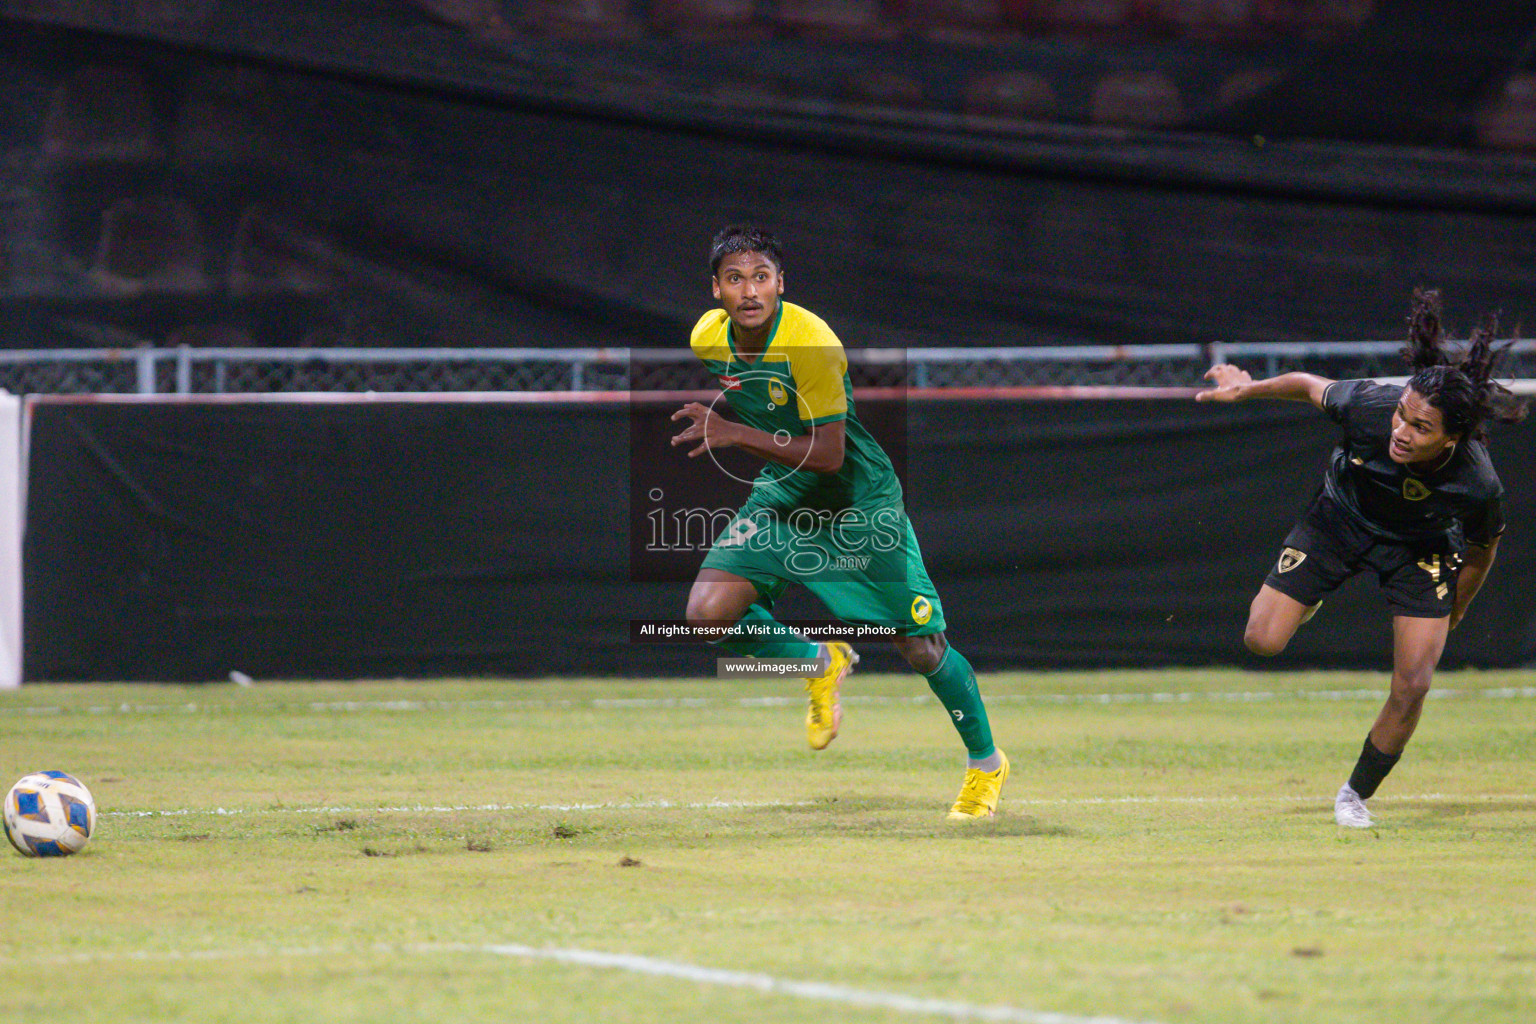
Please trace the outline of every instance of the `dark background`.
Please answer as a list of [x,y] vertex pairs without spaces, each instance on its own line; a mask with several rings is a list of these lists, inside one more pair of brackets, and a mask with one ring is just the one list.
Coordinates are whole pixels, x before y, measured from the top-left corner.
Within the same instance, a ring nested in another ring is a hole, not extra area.
[[[670,406],[445,404],[286,405],[81,403],[35,406],[26,545],[25,678],[32,680],[217,680],[233,670],[271,679],[476,673],[669,675],[707,672],[714,653],[700,644],[630,644],[630,621],[682,618],[688,584],[632,581],[628,533],[635,526],[626,481],[635,469],[623,434],[648,414],[664,436]],[[1241,650],[1246,609],[1296,515],[1315,491],[1335,428],[1313,409],[1288,404],[1215,407],[1169,401],[915,402],[910,405],[907,493],[913,521],[955,642],[980,669],[1259,663]],[[1536,490],[1514,486],[1497,569],[1447,650],[1446,665],[1514,665],[1536,658],[1536,550],[1522,524],[1536,520]],[[1356,578],[1297,637],[1283,665],[1381,666],[1390,645],[1390,618],[1372,580]],[[671,476],[701,495],[743,500],[745,485],[724,486],[714,469],[696,461]],[[1536,454],[1523,438],[1494,448],[1505,480],[1530,481]],[[790,619],[825,615],[812,599],[793,589],[778,610]],[[658,448],[635,457],[683,464],[681,451]],[[898,667],[894,654],[866,648],[873,666]]]
[[[1490,310],[1516,328],[1536,313],[1536,3],[1369,0],[887,0],[362,0],[256,4],[219,0],[0,0],[7,86],[0,98],[0,348],[185,346],[679,347],[708,299],[707,239],[726,221],[756,219],[785,238],[789,296],[827,318],[850,348],[1399,338],[1412,286],[1440,285],[1457,335]],[[232,669],[268,676],[698,671],[707,652],[627,643],[629,619],[680,616],[685,586],[630,583],[631,490],[674,454],[638,442],[667,431],[619,406],[42,405],[33,417],[25,598],[28,678],[220,678]],[[983,667],[1231,663],[1249,597],[1316,481],[1333,435],[1321,418],[1290,406],[1209,411],[1180,403],[914,403],[906,410],[908,502],[959,644]],[[1517,664],[1532,660],[1531,427],[1503,432],[1493,450],[1511,497],[1511,530],[1488,591],[1449,647],[1448,664]],[[1283,664],[1382,665],[1388,622],[1370,584],[1358,581],[1297,639]]]
[[8,86],[0,107],[6,218],[0,218],[0,343],[11,347],[189,345],[677,345],[708,299],[707,240],[724,222],[750,217],[784,236],[792,295],[827,318],[851,346],[993,345],[1396,338],[1412,285],[1431,282],[1447,290],[1451,322],[1464,331],[1486,310],[1527,321],[1536,255],[1536,67],[1533,4],[1400,0],[1169,0],[979,3],[379,0],[252,4],[220,0],[4,0]]

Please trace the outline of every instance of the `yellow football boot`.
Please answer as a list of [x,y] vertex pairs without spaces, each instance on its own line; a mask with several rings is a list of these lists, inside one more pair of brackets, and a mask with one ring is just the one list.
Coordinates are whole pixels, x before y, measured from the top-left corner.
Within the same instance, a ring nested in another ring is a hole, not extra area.
[[947,816],[951,821],[963,821],[994,817],[998,805],[1001,789],[1009,774],[1010,763],[1006,755],[1000,750],[1001,765],[994,773],[972,768],[968,769],[959,795]]
[[841,717],[839,691],[841,683],[851,672],[859,657],[847,643],[834,642],[824,645],[828,660],[826,670],[819,676],[806,679],[806,690],[810,698],[806,720],[807,738],[811,749],[824,750],[837,735]]

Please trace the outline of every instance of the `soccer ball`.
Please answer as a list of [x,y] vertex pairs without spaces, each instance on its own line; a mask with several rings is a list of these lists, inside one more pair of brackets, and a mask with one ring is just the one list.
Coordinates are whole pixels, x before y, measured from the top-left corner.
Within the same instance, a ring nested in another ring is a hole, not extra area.
[[47,857],[71,855],[83,849],[95,831],[97,813],[94,800],[87,788],[75,778],[65,772],[53,770],[29,774],[20,779],[4,797],[3,822],[6,838],[25,856]]

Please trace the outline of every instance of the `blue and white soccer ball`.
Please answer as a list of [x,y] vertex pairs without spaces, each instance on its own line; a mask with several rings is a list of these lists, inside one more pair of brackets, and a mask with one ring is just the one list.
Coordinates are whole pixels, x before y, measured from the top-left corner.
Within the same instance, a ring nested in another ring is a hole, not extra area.
[[25,856],[34,857],[66,856],[81,851],[95,832],[97,813],[94,799],[87,788],[75,778],[65,772],[53,770],[29,774],[20,779],[5,796],[3,807],[3,823],[6,836],[14,847]]

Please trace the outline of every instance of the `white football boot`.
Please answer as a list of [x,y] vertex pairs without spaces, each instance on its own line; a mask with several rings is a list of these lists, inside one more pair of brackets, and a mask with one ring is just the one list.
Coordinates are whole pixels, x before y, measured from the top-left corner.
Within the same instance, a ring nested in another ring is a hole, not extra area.
[[1352,828],[1370,828],[1374,824],[1372,816],[1361,797],[1353,790],[1349,784],[1345,783],[1338,792],[1335,803],[1335,818],[1338,826]]

